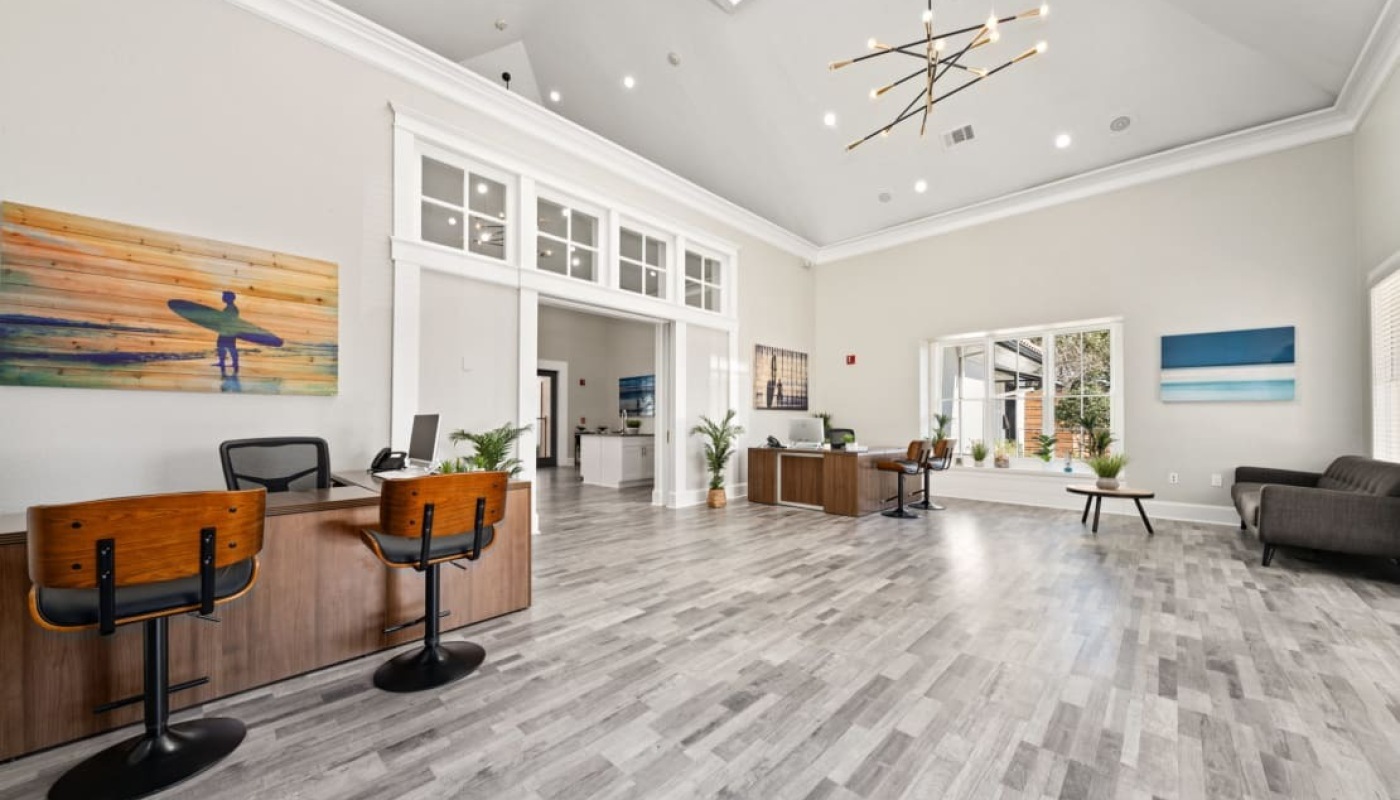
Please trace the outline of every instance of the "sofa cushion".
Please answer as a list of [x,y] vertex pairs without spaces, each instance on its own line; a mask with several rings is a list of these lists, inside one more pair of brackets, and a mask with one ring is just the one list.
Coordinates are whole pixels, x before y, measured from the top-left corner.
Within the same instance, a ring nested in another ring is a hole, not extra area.
[[1356,456],[1342,456],[1333,461],[1319,481],[1318,488],[1362,493],[1379,496],[1400,497],[1400,464]]
[[1231,492],[1233,501],[1242,521],[1252,530],[1257,530],[1262,489],[1267,484],[1253,483],[1237,483],[1232,485]]

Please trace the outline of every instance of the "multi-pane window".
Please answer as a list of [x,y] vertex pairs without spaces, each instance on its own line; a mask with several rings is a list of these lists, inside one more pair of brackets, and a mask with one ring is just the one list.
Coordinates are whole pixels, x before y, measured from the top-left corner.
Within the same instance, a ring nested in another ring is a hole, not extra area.
[[427,156],[423,156],[421,187],[421,236],[423,240],[502,260],[506,259],[507,214],[507,189],[504,183]]
[[537,202],[538,227],[537,232],[537,264],[539,269],[588,281],[596,281],[599,243],[599,221],[597,217],[560,203],[541,198]]
[[619,251],[619,287],[624,290],[662,299],[666,298],[666,242],[658,238],[623,227],[620,232]]
[[1371,288],[1371,317],[1373,389],[1373,456],[1378,459],[1400,462],[1400,271],[1396,271]]
[[1042,436],[1052,437],[1055,458],[1084,457],[1088,446],[1087,430],[1121,431],[1121,420],[1113,418],[1120,390],[1115,384],[1113,354],[1115,327],[1061,327],[1014,334],[963,337],[936,344],[932,412],[951,416],[949,438],[956,439],[956,453],[969,454],[973,442],[982,440],[990,451],[1002,444],[1013,456],[1034,457],[1042,448]]
[[688,250],[685,256],[685,303],[689,306],[717,312],[721,310],[720,305],[722,278],[722,266],[720,261]]

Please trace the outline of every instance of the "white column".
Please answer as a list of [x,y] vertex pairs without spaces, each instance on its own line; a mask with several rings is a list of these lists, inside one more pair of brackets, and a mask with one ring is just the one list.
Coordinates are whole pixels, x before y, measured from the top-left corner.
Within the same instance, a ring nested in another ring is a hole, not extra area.
[[689,429],[686,405],[687,391],[687,349],[688,327],[686,322],[676,321],[671,324],[672,334],[669,338],[670,386],[671,401],[669,426],[673,432],[674,445],[671,449],[672,459],[672,478],[667,505],[672,508],[681,507],[685,502],[683,494],[688,492],[688,473]]
[[[535,429],[539,398],[537,378],[538,350],[538,290],[520,288],[519,292],[518,333],[519,350],[518,365],[518,396],[517,426],[529,425],[531,429],[522,434],[518,442],[517,457],[522,461],[522,469],[517,479],[534,482],[537,476],[535,457],[538,433]],[[539,533],[538,498],[538,485],[531,494],[531,531]]]
[[395,261],[392,334],[390,427],[392,447],[406,451],[410,438],[412,417],[418,413],[420,342],[421,268],[415,264]]

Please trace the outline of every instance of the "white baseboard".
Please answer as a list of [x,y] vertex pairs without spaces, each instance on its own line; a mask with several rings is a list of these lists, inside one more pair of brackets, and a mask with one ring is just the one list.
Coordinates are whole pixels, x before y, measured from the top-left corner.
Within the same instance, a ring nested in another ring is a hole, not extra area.
[[[933,475],[932,490],[935,498],[954,498],[1071,510],[1083,510],[1086,498],[1066,492],[1065,486],[1071,483],[1093,483],[1093,476],[1068,476],[1056,473],[1030,473],[999,471],[987,468],[975,474],[971,469],[954,469]],[[1236,526],[1240,521],[1233,507],[1159,500],[1143,500],[1144,507],[1150,518]],[[1136,508],[1130,501],[1109,499],[1102,505],[1102,513],[1136,516]]]
[[[675,508],[691,507],[704,504],[707,500],[708,489],[699,489],[697,490],[685,490],[674,493],[670,507]],[[740,483],[726,487],[728,497],[730,500],[747,497],[747,483]]]

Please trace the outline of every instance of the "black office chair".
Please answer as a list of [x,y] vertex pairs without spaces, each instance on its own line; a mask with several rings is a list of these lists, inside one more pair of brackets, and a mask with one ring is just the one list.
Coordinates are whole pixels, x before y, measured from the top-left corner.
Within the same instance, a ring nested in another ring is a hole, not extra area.
[[856,432],[852,429],[838,428],[831,428],[828,437],[828,441],[834,449],[844,449],[845,445],[845,436],[848,434],[854,438]]
[[211,767],[233,752],[245,738],[245,724],[233,718],[205,717],[170,725],[170,693],[208,683],[207,677],[170,685],[169,617],[190,612],[209,618],[218,606],[247,594],[257,580],[263,539],[266,493],[261,490],[181,493],[30,507],[28,515],[29,612],[37,624],[50,631],[85,631],[93,628],[106,637],[125,624],[143,623],[143,690],[138,696],[109,702],[94,709],[100,713],[140,702],[144,709],[144,733],[98,752],[64,773],[47,793],[51,800],[131,799],[148,796]]
[[317,437],[271,437],[225,441],[220,446],[220,455],[227,490],[265,488],[269,493],[331,488],[329,451],[325,440]]

